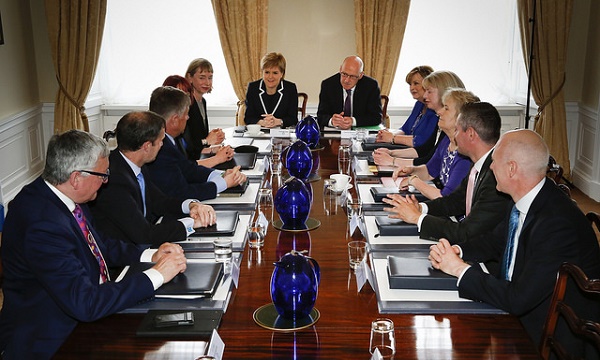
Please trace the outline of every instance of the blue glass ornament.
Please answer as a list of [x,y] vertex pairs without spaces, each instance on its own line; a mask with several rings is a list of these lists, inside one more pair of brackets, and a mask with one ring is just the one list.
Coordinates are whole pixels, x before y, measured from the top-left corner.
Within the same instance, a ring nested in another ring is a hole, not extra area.
[[309,115],[304,118],[297,123],[296,128],[296,137],[301,140],[303,140],[312,150],[318,146],[320,137],[320,129],[317,121],[314,116]]
[[283,229],[292,230],[299,230],[306,229],[306,221],[310,212],[311,204],[311,197],[309,192],[304,183],[300,180],[294,177],[290,177],[278,190],[275,196],[274,201],[275,208],[280,217],[283,224]]
[[309,147],[305,142],[301,140],[296,140],[288,149],[286,155],[286,166],[289,174],[302,180],[307,179],[312,169],[312,154]]
[[317,261],[298,252],[293,250],[281,258],[278,262],[274,263],[275,267],[271,280],[271,297],[274,305],[279,315],[285,318],[293,320],[301,319],[309,315],[314,306],[318,293],[318,287],[320,279],[320,269]]

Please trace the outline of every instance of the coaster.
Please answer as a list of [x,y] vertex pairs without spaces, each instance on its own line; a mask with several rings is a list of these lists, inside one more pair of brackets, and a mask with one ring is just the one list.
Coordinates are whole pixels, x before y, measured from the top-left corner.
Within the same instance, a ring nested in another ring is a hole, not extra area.
[[308,231],[316,229],[321,225],[321,223],[318,219],[312,218],[309,217],[306,221],[304,227],[300,228],[287,228],[283,226],[283,222],[279,219],[277,220],[273,220],[273,227],[278,230],[282,231],[293,232],[297,232]]
[[272,303],[261,306],[253,314],[253,318],[257,325],[270,330],[286,332],[300,330],[314,325],[320,319],[320,313],[314,306],[309,315],[301,319],[296,319],[296,321],[289,319],[285,319],[278,314],[273,303]]

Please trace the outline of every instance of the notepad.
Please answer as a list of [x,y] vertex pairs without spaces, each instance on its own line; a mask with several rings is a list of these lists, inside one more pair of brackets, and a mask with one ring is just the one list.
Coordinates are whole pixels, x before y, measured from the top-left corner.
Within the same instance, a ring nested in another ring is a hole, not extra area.
[[[233,168],[239,165],[241,170],[246,170],[254,168],[257,158],[256,152],[259,149],[255,147],[256,151],[253,153],[244,153],[236,152],[231,160],[225,162],[217,165],[212,168],[220,170],[225,170]],[[201,154],[200,159],[205,159],[215,156],[210,154]]]
[[427,257],[428,251],[422,252],[406,252],[396,255],[387,257],[388,265],[389,284],[391,289],[409,289],[432,290],[457,290],[457,279],[454,277],[432,267],[430,261]]
[[417,225],[413,224],[407,223],[399,219],[393,219],[386,216],[376,216],[375,219],[376,224],[378,227],[380,236],[413,236],[418,235],[418,229]]
[[236,229],[237,225],[239,221],[239,215],[238,211],[224,211],[215,211],[217,220],[216,224],[207,227],[195,228],[195,232],[190,235],[192,237],[197,237],[232,236]]
[[428,200],[423,194],[417,191],[415,192],[411,192],[404,190],[399,190],[398,188],[386,187],[371,187],[369,190],[375,202],[383,202],[383,198],[387,198],[387,194],[398,194],[403,196],[410,195],[415,195],[416,199],[420,202]]
[[[187,267],[185,272],[179,274],[156,290],[155,297],[176,297],[184,295],[189,295],[209,297],[215,292],[224,274],[224,264],[215,262],[188,262]],[[154,266],[154,263],[149,263],[141,262],[131,265],[127,269],[123,279],[125,279],[133,274],[142,272]]]
[[242,183],[242,184],[232,187],[228,188],[217,195],[220,197],[241,197],[245,192],[249,185],[249,181],[247,180]]

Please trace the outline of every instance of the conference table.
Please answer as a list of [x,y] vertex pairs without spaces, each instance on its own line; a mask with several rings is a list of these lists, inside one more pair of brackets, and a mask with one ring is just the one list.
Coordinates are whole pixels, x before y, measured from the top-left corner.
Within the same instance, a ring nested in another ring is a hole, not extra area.
[[[304,250],[320,264],[321,278],[315,307],[321,315],[315,324],[299,331],[285,332],[266,329],[256,324],[253,317],[255,310],[270,302],[270,282],[275,262],[290,249],[289,236],[269,226],[264,246],[261,250],[245,248],[242,254],[238,288],[233,288],[230,300],[217,333],[225,343],[223,359],[369,359],[370,326],[373,320],[382,317],[391,319],[395,325],[396,348],[395,359],[538,359],[537,350],[515,316],[504,314],[379,314],[376,294],[368,283],[358,291],[356,275],[349,267],[347,249],[347,216],[341,208],[333,215],[325,215],[322,199],[323,181],[337,171],[337,153],[341,138],[321,138],[322,149],[313,153],[319,160],[317,175],[312,183],[313,201],[310,216],[322,222],[319,227],[310,231],[296,244],[297,250]],[[144,314],[116,314],[92,323],[80,323],[56,355],[56,359],[195,359],[203,354],[209,338],[170,337],[166,338],[136,337],[136,330]],[[275,192],[280,181],[267,173]]]

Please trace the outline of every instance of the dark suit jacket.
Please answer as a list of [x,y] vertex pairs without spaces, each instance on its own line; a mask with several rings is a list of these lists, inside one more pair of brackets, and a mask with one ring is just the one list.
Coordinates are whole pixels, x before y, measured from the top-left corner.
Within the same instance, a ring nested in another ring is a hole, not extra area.
[[[188,114],[189,116],[184,133],[181,135],[185,141],[187,146],[186,151],[189,159],[194,161],[199,159],[202,150],[205,146],[202,145],[202,140],[206,138],[209,132],[208,117],[203,118],[197,103],[194,99],[191,105],[190,105]],[[206,115],[207,111],[206,101],[203,97],[201,107],[202,105]]]
[[[382,120],[382,113],[380,89],[377,81],[365,75],[357,82],[353,96],[353,111],[352,115],[356,120],[356,126],[373,126],[381,124]],[[344,107],[343,95],[344,91],[340,82],[340,74],[338,73],[322,81],[319,97],[319,102],[317,116],[321,128],[326,127],[333,114],[342,112]]]
[[163,145],[159,152],[155,161],[146,165],[151,180],[161,191],[169,196],[180,198],[192,198],[200,200],[212,199],[216,197],[217,191],[216,183],[211,182],[207,182],[208,177],[213,170],[199,165],[194,161],[187,159],[171,141],[167,136],[163,141]]
[[[187,235],[184,225],[175,219],[183,216],[181,205],[185,198],[174,198],[166,196],[152,181],[146,166],[142,166],[146,187],[146,214],[144,218],[142,195],[136,178],[131,168],[116,148],[111,153],[109,159],[110,178],[108,182],[101,187],[95,200],[89,203],[99,229],[111,236],[137,244],[146,244],[159,245],[165,242],[171,242],[185,240]],[[160,217],[164,217],[160,224],[156,224]]]
[[470,214],[458,223],[451,220],[449,216],[459,217],[465,214],[466,192],[468,180],[468,175],[456,190],[447,196],[425,202],[428,206],[428,214],[422,221],[420,232],[420,238],[437,240],[442,237],[446,238],[453,244],[461,243],[492,229],[504,218],[507,204],[513,205],[509,196],[496,190],[496,180],[490,168],[492,157],[490,153],[486,159],[477,180],[473,194],[473,201]]
[[[476,265],[466,271],[460,282],[459,289],[460,296],[488,303],[519,317],[524,327],[535,342],[539,343],[559,267],[564,261],[578,265],[591,278],[600,278],[600,253],[595,234],[588,221],[576,205],[553,182],[546,179],[545,183],[533,202],[527,214],[520,234],[512,279],[510,282],[485,273]],[[477,262],[502,259],[508,236],[508,221],[510,209],[505,207],[505,216],[500,225],[493,233],[487,233],[480,240],[461,244],[464,260]],[[595,313],[588,314],[593,317],[598,315],[599,308],[594,306]],[[582,311],[587,307],[583,305],[573,307]]]
[[[41,178],[24,187],[11,203],[4,228],[2,243],[2,257],[4,269],[4,302],[0,318],[0,353],[4,350],[4,359],[48,359],[53,355],[79,322],[93,321],[122,310],[154,295],[153,286],[148,277],[141,273],[118,283],[112,281],[99,285],[99,266],[88,245],[73,215],[64,204],[50,189]],[[139,261],[142,248],[114,239],[103,238],[92,226],[92,217],[86,205],[82,204],[82,208],[95,238],[108,266],[122,266]]]
[[298,94],[296,85],[294,83],[284,80],[280,82],[277,92],[273,95],[267,95],[266,89],[261,79],[248,84],[245,103],[246,103],[246,109],[244,118],[245,124],[254,124],[262,119],[261,115],[266,114],[273,114],[275,117],[283,120],[283,127],[295,126],[298,121]]

